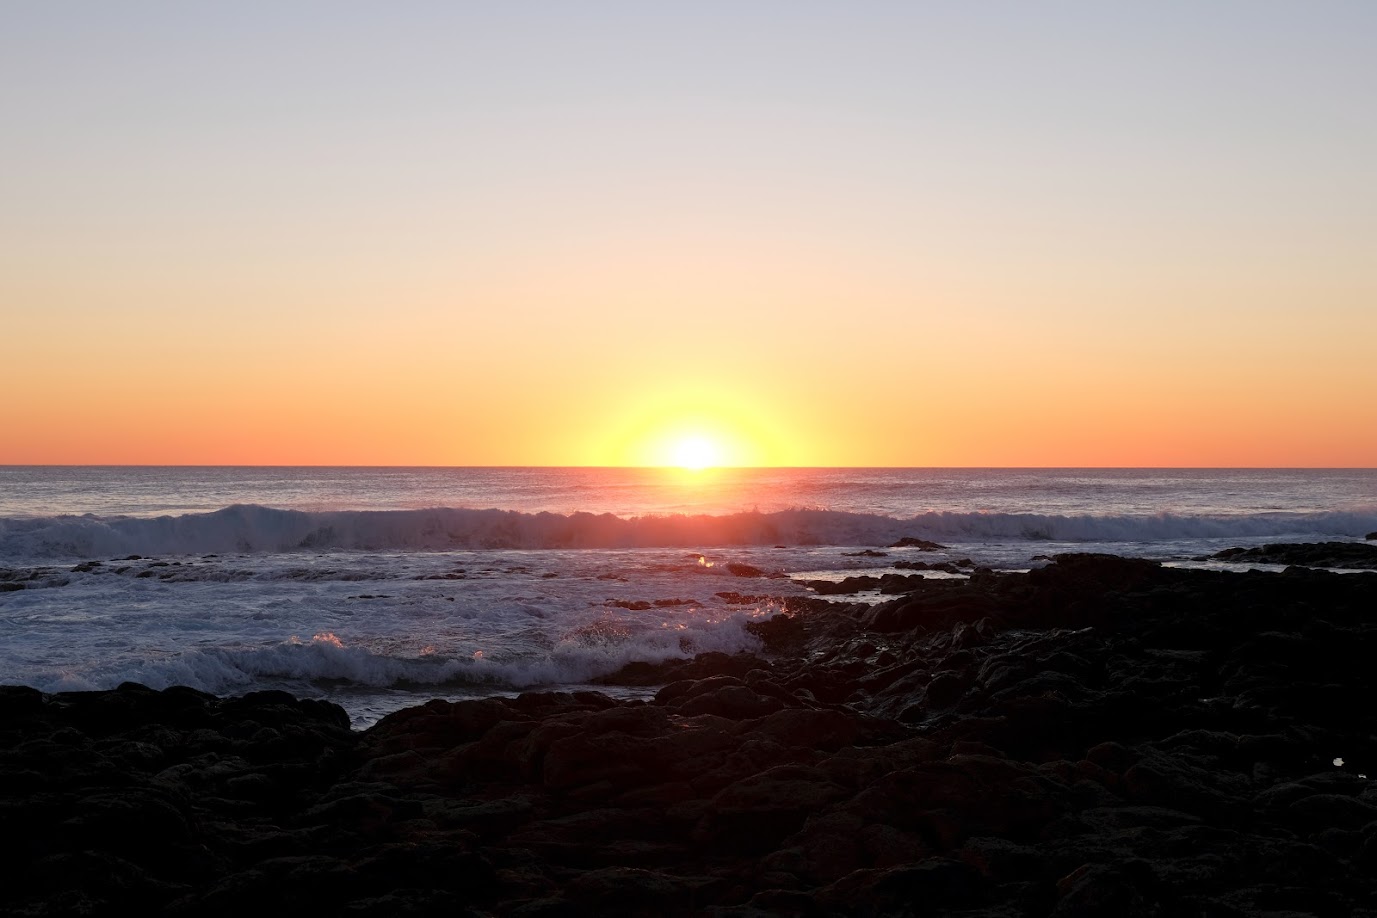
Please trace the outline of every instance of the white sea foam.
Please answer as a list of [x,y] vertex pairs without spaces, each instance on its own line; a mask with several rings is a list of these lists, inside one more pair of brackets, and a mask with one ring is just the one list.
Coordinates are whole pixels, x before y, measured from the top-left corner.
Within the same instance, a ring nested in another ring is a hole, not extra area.
[[180,684],[215,693],[232,693],[275,684],[301,691],[312,686],[423,689],[464,686],[488,686],[512,688],[583,683],[637,661],[654,663],[687,658],[706,651],[737,652],[759,649],[759,640],[742,627],[752,616],[744,613],[717,620],[701,619],[690,626],[580,629],[563,636],[545,653],[509,655],[507,659],[478,652],[460,657],[431,653],[397,656],[345,642],[331,632],[322,632],[304,640],[295,636],[265,647],[214,647],[173,654],[137,655],[81,671],[55,669],[29,682],[46,691],[84,690],[111,687],[125,681],[136,681],[159,689]]
[[[0,472],[0,679],[48,690],[111,688],[128,679],[159,687],[182,683],[221,694],[273,688],[337,699],[362,725],[390,709],[426,700],[579,685],[634,661],[654,662],[707,650],[737,651],[755,646],[745,622],[772,614],[809,590],[802,581],[880,572],[901,559],[958,560],[1004,570],[1027,569],[1062,551],[1104,551],[1186,564],[1233,545],[1360,538],[1377,529],[1377,473],[1369,471],[973,470],[752,470],[682,484],[673,476],[616,470],[250,470],[5,469]],[[906,535],[944,543],[949,552],[891,549],[884,558],[858,555],[855,547],[884,547]],[[499,506],[506,509],[415,509],[427,505]]]
[[307,512],[238,504],[212,513],[146,518],[91,515],[0,519],[0,561],[30,558],[94,558],[127,555],[166,555],[354,550],[409,550],[704,547],[791,545],[886,545],[906,535],[933,539],[1098,542],[1267,537],[1352,538],[1377,529],[1377,509],[1319,512],[1272,512],[1199,515],[1168,513],[1145,515],[1058,515],[1025,513],[929,512],[906,518],[811,508],[712,515],[661,515],[634,517],[583,513],[563,514],[453,508],[418,510]]

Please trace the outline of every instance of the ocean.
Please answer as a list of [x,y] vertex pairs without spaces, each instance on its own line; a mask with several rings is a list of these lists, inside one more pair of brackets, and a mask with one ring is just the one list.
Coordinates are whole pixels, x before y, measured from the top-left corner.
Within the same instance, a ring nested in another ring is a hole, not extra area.
[[[758,646],[744,624],[777,613],[788,598],[813,595],[803,581],[895,572],[898,560],[964,561],[998,570],[1028,570],[1060,551],[1094,551],[1158,559],[1172,565],[1232,567],[1204,557],[1226,547],[1281,541],[1360,540],[1377,529],[1377,470],[983,469],[777,469],[22,467],[0,467],[0,682],[54,691],[110,688],[129,680],[160,688],[180,684],[223,695],[273,688],[338,702],[362,728],[389,712],[431,699],[583,686],[631,661],[655,662],[711,650],[735,653]],[[942,552],[888,547],[906,536],[942,543]]]

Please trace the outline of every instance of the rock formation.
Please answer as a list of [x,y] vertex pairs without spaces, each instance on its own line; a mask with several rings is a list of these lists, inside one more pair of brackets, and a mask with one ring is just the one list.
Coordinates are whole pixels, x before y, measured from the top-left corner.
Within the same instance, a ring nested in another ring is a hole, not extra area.
[[761,652],[625,668],[608,683],[662,685],[652,701],[616,701],[599,692],[548,692],[415,706],[354,734],[337,706],[271,692],[223,700],[185,689],[46,694],[23,688],[0,689],[0,737],[7,879],[0,889],[0,909],[9,914],[692,915],[1232,916],[1377,914],[1377,750],[1373,659],[1377,659],[1377,575],[1190,571],[1104,556],[1068,555],[1030,574],[979,574],[968,580],[933,580],[881,605],[808,601],[756,626]]

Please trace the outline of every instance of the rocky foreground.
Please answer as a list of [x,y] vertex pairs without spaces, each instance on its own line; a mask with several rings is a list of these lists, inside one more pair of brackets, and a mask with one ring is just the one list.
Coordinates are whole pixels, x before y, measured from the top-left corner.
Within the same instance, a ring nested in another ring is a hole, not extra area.
[[1377,916],[1377,782],[1377,715],[1372,704],[1377,643],[1377,574],[1196,572],[1101,556],[1071,555],[1030,574],[975,573],[970,580],[933,580],[880,605],[810,603],[757,627],[767,649],[757,657],[706,656],[665,667],[628,667],[609,681],[665,685],[651,702],[616,702],[599,693],[530,693],[514,700],[438,701],[394,714],[363,734],[351,732],[340,708],[271,692],[224,700],[182,688],[43,695],[28,688],[0,688],[1,911],[8,914],[322,915],[594,915]]

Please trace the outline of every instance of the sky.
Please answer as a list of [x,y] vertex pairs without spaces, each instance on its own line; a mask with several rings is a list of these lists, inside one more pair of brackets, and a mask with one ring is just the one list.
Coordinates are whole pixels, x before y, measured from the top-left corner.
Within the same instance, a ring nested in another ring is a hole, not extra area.
[[1377,466],[1377,5],[1363,0],[1164,2],[503,2],[3,2],[0,17],[0,464],[606,465],[675,463],[822,466]]

